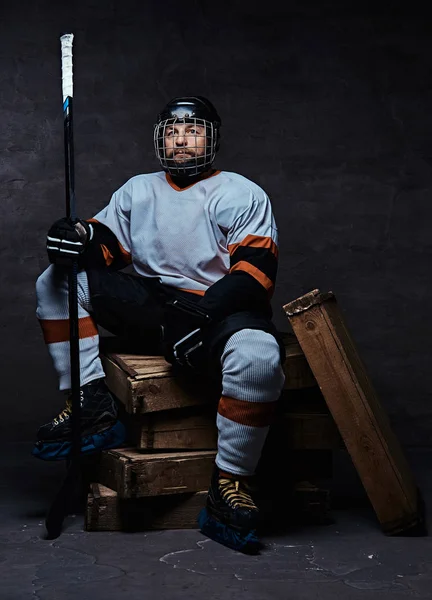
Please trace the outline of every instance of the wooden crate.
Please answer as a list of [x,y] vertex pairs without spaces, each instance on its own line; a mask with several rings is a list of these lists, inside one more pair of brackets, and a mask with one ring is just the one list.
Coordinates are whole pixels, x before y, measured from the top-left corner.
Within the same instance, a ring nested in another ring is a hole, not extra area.
[[287,528],[289,529],[302,523],[326,524],[331,522],[330,514],[330,493],[329,489],[332,476],[333,458],[331,450],[288,450],[282,442],[269,435],[266,443],[257,469],[258,499],[266,529],[270,532],[279,533]]
[[[127,412],[131,414],[147,414],[153,412],[199,405],[205,405],[218,400],[220,395],[220,390],[203,377],[194,373],[193,377],[173,371],[172,366],[163,357],[153,356],[142,356],[110,353],[101,355],[102,362],[106,373],[106,381],[109,388],[124,405]],[[316,386],[316,382],[302,351],[298,343],[291,334],[284,335],[287,357],[284,366],[286,377],[285,389],[298,389]]]
[[278,412],[271,427],[270,436],[278,441],[280,449],[293,450],[327,450],[344,448],[343,441],[319,388],[317,387],[298,390],[284,390],[280,398]]
[[418,527],[422,521],[416,485],[399,443],[392,431],[387,417],[381,405],[336,303],[333,293],[321,294],[317,289],[283,307],[315,377],[371,502],[384,532],[388,534],[396,534]]
[[[98,483],[90,483],[85,512],[84,525],[85,531],[121,531],[130,532],[173,529],[198,529],[197,516],[206,503],[207,490],[186,494],[178,494],[155,497],[128,499],[119,498],[117,492]],[[330,496],[328,490],[306,481],[299,481],[294,484],[288,502],[288,511],[286,496],[283,504],[271,504],[273,510],[268,509],[267,514],[262,511],[265,519],[265,529],[279,531],[282,527],[300,523],[326,524],[330,522]],[[267,499],[267,506],[271,500]]]
[[180,494],[134,499],[120,499],[117,492],[98,483],[91,483],[85,513],[85,531],[136,531],[174,529],[196,529],[198,513],[205,505],[208,490],[185,494]]
[[[217,448],[217,433],[216,420],[217,402],[207,406],[195,406],[131,416],[131,445],[144,450],[211,450]],[[343,442],[319,389],[318,387],[302,390],[284,390],[279,402],[279,410],[272,426],[272,434],[282,438],[287,449],[327,449],[343,447]]]
[[334,522],[330,515],[331,505],[330,491],[326,488],[318,486],[308,481],[297,481],[294,486],[291,508],[292,523],[313,524],[329,524]]
[[327,450],[342,448],[344,447],[342,439],[332,418],[328,413],[286,413],[280,417],[273,427],[273,434],[280,437],[283,441],[287,451],[296,449]]
[[213,469],[216,452],[212,451],[198,451],[167,453],[142,452],[134,448],[123,448],[105,451],[101,453],[97,472],[97,482],[117,492],[119,498],[136,498],[195,492],[207,489],[209,485]]
[[213,450],[217,448],[216,406],[196,406],[150,413],[143,415],[135,415],[132,420],[133,440],[133,445],[142,450]]

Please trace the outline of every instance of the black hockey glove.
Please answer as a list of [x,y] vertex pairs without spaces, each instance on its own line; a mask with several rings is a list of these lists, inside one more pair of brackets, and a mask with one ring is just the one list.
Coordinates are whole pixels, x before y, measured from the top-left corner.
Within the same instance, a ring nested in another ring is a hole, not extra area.
[[183,299],[177,299],[167,303],[166,307],[178,320],[181,316],[181,312],[186,318],[192,329],[188,333],[172,344],[168,344],[170,347],[167,353],[170,361],[184,367],[198,368],[202,365],[204,358],[204,346],[206,334],[212,321],[208,314],[197,306],[196,303]]
[[54,264],[64,266],[71,266],[74,259],[80,259],[93,236],[93,227],[85,221],[78,219],[73,221],[69,218],[62,218],[55,222],[48,231],[47,240],[47,249],[49,261]]

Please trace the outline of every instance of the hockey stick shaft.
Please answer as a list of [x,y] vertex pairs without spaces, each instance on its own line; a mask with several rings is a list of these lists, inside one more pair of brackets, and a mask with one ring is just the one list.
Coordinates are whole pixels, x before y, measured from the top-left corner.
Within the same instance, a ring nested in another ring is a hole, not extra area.
[[[76,220],[75,176],[74,163],[73,128],[73,58],[72,54],[73,34],[66,34],[61,37],[62,84],[64,123],[64,140],[66,203],[66,216]],[[81,441],[80,428],[80,372],[79,339],[78,304],[77,281],[78,265],[75,259],[68,274],[69,292],[70,347],[70,363],[72,406],[72,459],[79,457]]]
[[[46,524],[49,540],[59,536],[64,518],[67,514],[72,495],[80,473],[80,458],[81,442],[80,419],[81,412],[80,393],[79,321],[78,316],[78,288],[77,283],[78,265],[75,259],[68,273],[70,340],[70,365],[72,408],[71,422],[72,428],[71,462],[69,466],[67,475],[47,515]],[[75,219],[76,215],[75,185],[74,176],[73,118],[73,73],[72,52],[73,34],[66,34],[60,37],[61,45],[62,82],[64,123],[64,143],[66,199],[66,216]]]

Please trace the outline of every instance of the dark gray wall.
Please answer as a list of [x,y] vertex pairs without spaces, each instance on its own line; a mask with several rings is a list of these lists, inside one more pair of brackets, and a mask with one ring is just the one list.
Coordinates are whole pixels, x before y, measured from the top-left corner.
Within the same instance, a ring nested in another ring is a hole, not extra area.
[[34,281],[47,264],[44,245],[47,227],[64,212],[63,138],[61,100],[59,34],[74,31],[77,199],[81,217],[89,217],[107,203],[113,191],[136,173],[158,170],[152,147],[152,126],[156,113],[170,97],[191,92],[210,96],[223,118],[223,141],[217,167],[242,173],[264,187],[271,197],[280,231],[280,270],[274,301],[276,325],[288,329],[281,305],[314,288],[334,291],[370,374],[404,444],[430,444],[432,430],[430,344],[432,330],[428,299],[431,252],[431,95],[430,84],[432,40],[425,15],[378,12],[368,15],[360,3],[320,2],[319,8],[299,2],[280,8],[273,2],[219,1],[215,7],[200,0],[184,2],[85,1],[69,3],[35,0],[26,2],[3,2],[0,24],[0,47],[1,307],[2,426],[5,437],[31,438],[39,424],[58,411],[63,402],[35,315]]

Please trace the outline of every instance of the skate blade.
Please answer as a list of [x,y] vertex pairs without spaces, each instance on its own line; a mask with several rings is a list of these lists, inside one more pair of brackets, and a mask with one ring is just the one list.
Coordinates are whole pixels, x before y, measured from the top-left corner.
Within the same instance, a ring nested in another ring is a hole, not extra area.
[[[81,439],[81,455],[89,455],[100,451],[122,446],[126,440],[126,430],[124,425],[118,420],[111,428],[97,434],[92,434]],[[37,442],[32,451],[32,456],[47,461],[63,460],[69,458],[71,453],[72,445],[70,441],[65,441],[61,442]]]
[[206,508],[203,508],[198,515],[198,524],[201,532],[211,539],[231,549],[247,554],[258,554],[263,547],[256,534],[255,530],[252,530],[245,535],[229,526],[218,521],[209,514]]

